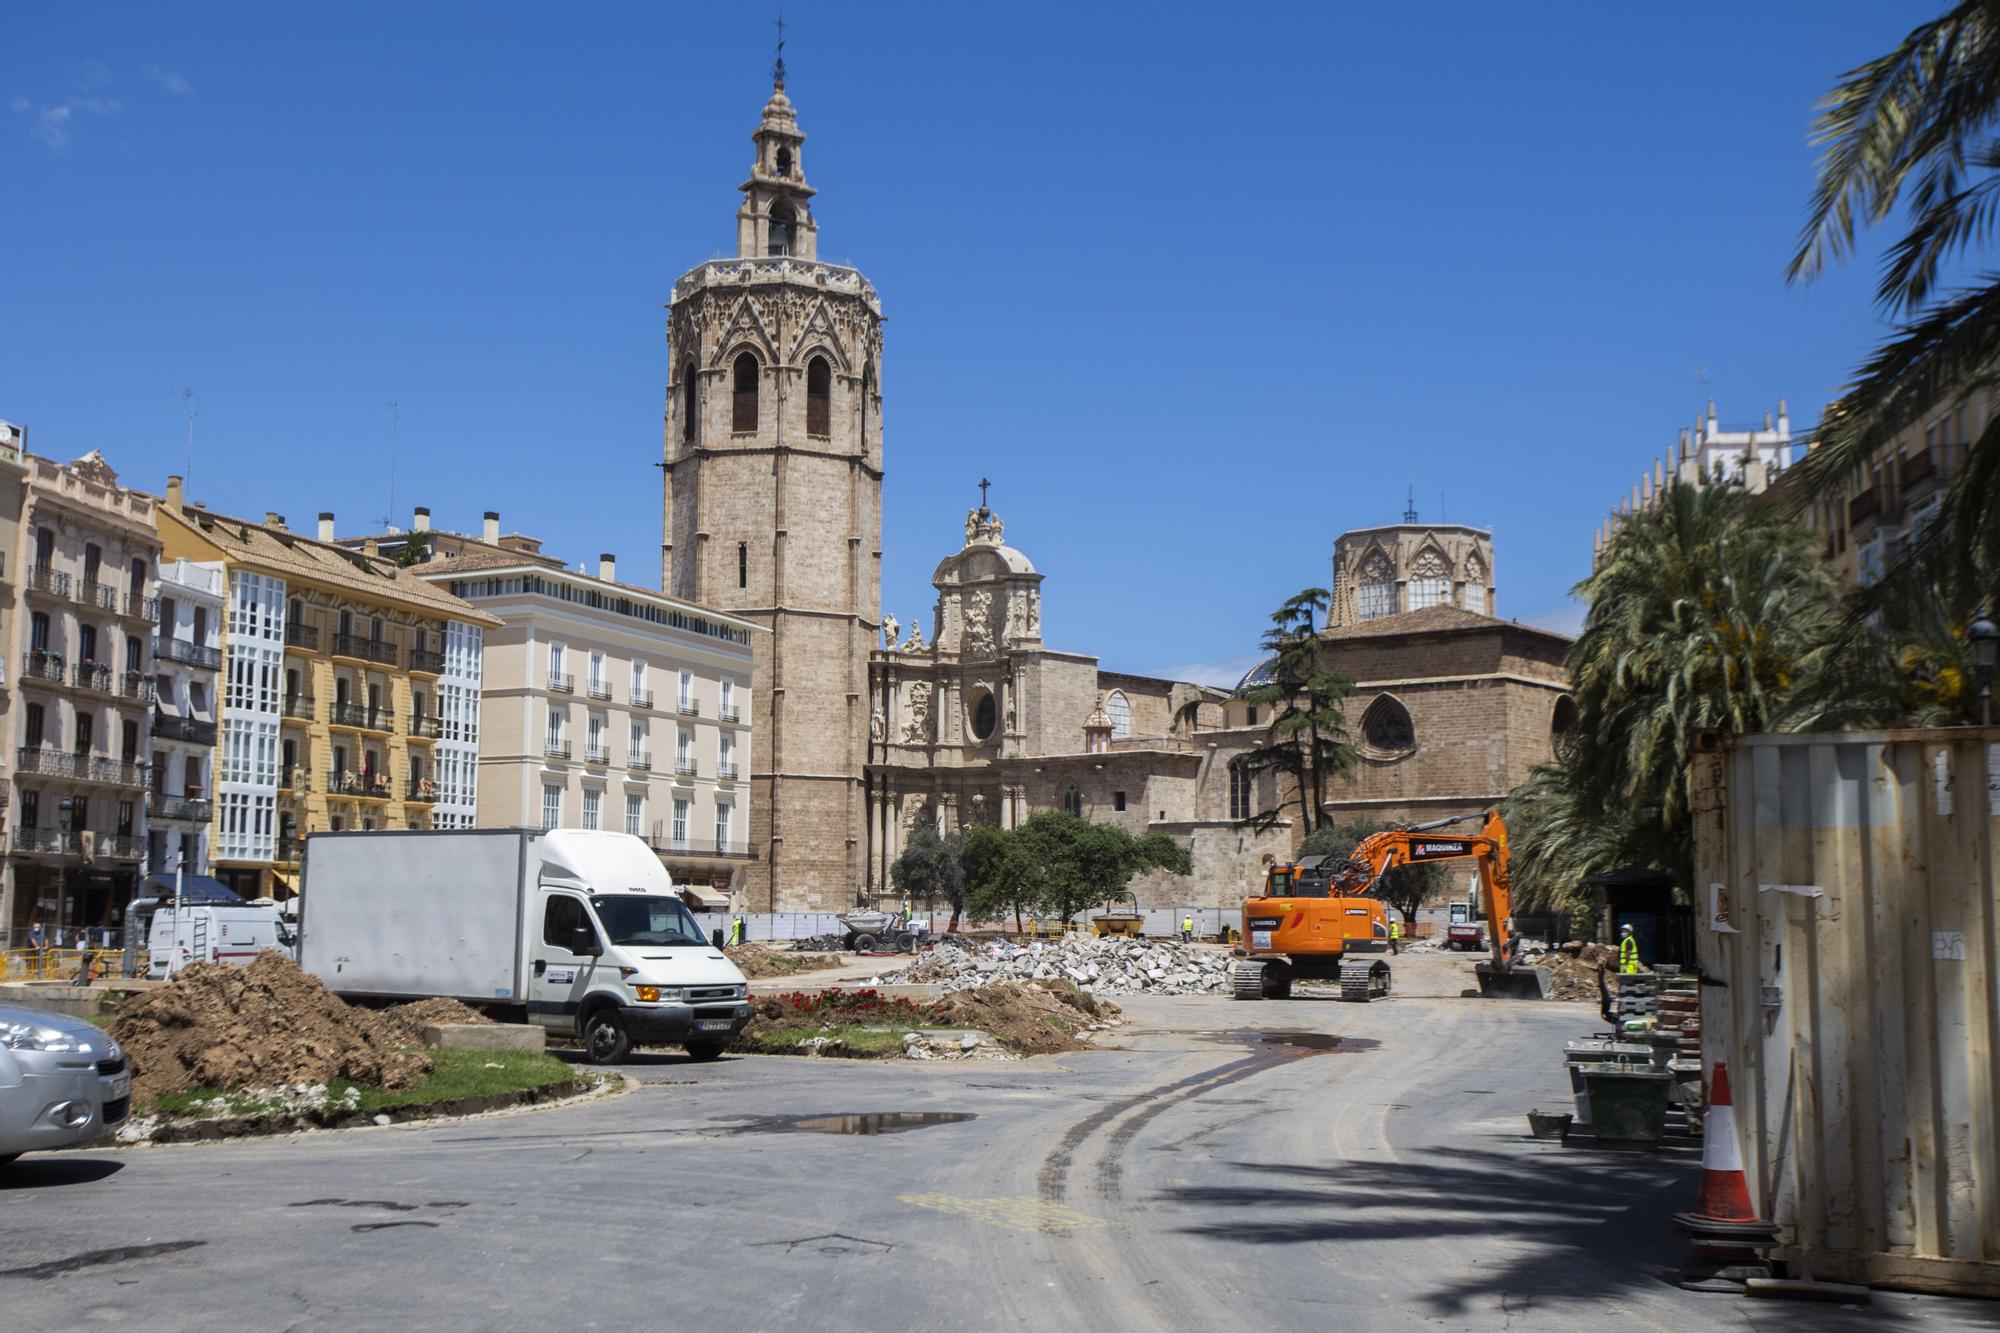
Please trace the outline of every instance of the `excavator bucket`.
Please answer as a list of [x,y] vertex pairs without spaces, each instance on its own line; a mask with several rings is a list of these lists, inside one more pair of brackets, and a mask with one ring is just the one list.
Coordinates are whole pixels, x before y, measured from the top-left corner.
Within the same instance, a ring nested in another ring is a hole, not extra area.
[[1539,1000],[1548,998],[1551,982],[1550,969],[1519,964],[1503,969],[1488,960],[1474,965],[1481,998],[1527,999]]

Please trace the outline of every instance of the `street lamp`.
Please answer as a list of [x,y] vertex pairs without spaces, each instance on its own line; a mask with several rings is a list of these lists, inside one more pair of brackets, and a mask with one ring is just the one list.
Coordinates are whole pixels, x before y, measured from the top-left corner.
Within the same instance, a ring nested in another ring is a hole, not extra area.
[[1979,689],[1982,726],[1991,726],[1991,688],[1996,665],[2000,660],[2000,628],[1995,625],[1985,608],[1967,630]]

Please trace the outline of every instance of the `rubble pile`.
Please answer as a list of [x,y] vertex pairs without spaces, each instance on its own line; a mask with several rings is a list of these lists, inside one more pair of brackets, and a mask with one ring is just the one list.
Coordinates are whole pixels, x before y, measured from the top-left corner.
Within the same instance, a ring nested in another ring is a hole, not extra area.
[[847,947],[847,937],[845,933],[835,932],[796,939],[789,942],[789,949],[794,952],[839,952]]
[[[1098,999],[1068,981],[1040,980],[958,990],[928,1007],[933,1023],[988,1033],[1006,1049],[1025,1054],[1057,1053],[1083,1049],[1090,1034],[1122,1023],[1118,1005]],[[969,1055],[974,1047],[963,1047]]]
[[972,950],[941,944],[915,964],[878,978],[878,982],[900,984],[937,984],[949,993],[1011,981],[1069,982],[1096,995],[1169,994],[1230,994],[1232,957],[1218,950],[1193,948],[1176,941],[1154,941],[1109,937],[1066,936],[1056,941],[1037,941],[1021,947],[1000,943]]
[[125,1047],[133,1069],[135,1097],[140,1101],[195,1088],[233,1089],[325,1084],[337,1078],[392,1089],[408,1087],[434,1070],[433,1060],[421,1052],[398,1049],[407,1044],[397,1025],[380,1013],[349,1006],[284,955],[267,951],[247,966],[224,963],[194,963],[178,971],[171,981],[121,1004],[108,1029]]
[[1594,943],[1567,942],[1539,955],[1530,956],[1526,961],[1551,969],[1549,999],[1599,1001],[1598,971],[1601,967],[1614,974],[1617,967],[1617,950],[1615,946]]
[[725,949],[725,954],[748,979],[780,977],[839,966],[839,957],[826,954],[807,954],[781,952],[755,943],[746,943]]
[[492,1020],[480,1012],[455,999],[436,997],[395,1005],[381,1012],[402,1045],[415,1046],[425,1045],[424,1032],[427,1027],[460,1024],[490,1024]]

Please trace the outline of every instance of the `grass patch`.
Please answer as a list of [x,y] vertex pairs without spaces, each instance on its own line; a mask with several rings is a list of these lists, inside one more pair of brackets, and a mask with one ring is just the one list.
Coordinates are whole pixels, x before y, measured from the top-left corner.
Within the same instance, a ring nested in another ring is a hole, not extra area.
[[291,1093],[276,1097],[253,1096],[246,1090],[195,1089],[167,1094],[140,1105],[139,1112],[195,1119],[278,1114],[302,1110],[369,1113],[388,1108],[432,1104],[547,1087],[576,1080],[571,1065],[541,1052],[481,1052],[438,1049],[429,1052],[436,1064],[433,1073],[410,1087],[392,1091],[339,1079],[328,1083],[324,1098],[303,1099]]

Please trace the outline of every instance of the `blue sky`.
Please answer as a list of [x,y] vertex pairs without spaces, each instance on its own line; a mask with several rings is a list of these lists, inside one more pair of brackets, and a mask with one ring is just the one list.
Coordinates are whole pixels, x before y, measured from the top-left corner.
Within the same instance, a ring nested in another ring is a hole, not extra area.
[[[1420,515],[1493,527],[1501,615],[1566,628],[1596,522],[1712,395],[1725,423],[1752,421],[1788,396],[1796,429],[1808,426],[1882,328],[1869,300],[1878,247],[1808,288],[1783,282],[1811,181],[1810,108],[1838,73],[1885,50],[1933,8],[1909,3],[1182,6],[794,4],[787,57],[826,258],[857,264],[878,285],[887,310],[884,608],[928,617],[930,569],[956,546],[982,474],[1015,542],[1043,572],[1051,646],[1099,654],[1109,669],[1226,675],[1249,657],[1270,609],[1300,587],[1325,583],[1336,533],[1399,518],[1411,484]],[[770,5],[14,5],[0,11],[0,417],[28,424],[35,451],[66,458],[100,448],[131,483],[154,489],[186,465],[183,387],[197,394],[193,497],[237,513],[337,511],[344,532],[427,503],[441,526],[473,530],[488,507],[574,562],[613,549],[627,579],[657,580],[665,297],[680,271],[733,247],[733,216],[770,70]],[[390,401],[400,413],[391,509]]]

